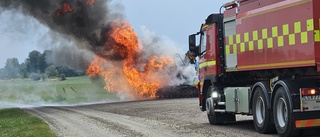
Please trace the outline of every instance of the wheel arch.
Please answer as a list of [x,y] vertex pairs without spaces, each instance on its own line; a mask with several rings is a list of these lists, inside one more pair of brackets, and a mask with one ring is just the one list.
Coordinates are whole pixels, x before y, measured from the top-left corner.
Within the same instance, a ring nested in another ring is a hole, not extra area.
[[[276,93],[279,88],[283,87],[285,91],[287,94],[288,100],[289,98],[289,107],[291,111],[292,109],[292,97],[291,99],[290,95],[293,94],[292,86],[289,85],[291,85],[289,81],[284,80],[280,80],[278,81],[277,81],[273,87],[273,89],[271,95],[270,103],[274,102],[274,98]],[[274,106],[272,104],[271,107],[273,109],[272,107]]]
[[217,82],[218,80],[217,76],[215,75],[207,75],[204,79],[204,80],[202,88],[202,111],[205,111],[206,109],[206,105],[205,101],[206,103],[206,98],[207,92],[210,86]]
[[267,81],[261,81],[263,82],[258,82],[253,85],[251,89],[252,89],[251,93],[250,94],[250,109],[252,109],[252,106],[253,96],[255,92],[255,89],[259,87],[262,88],[263,92],[267,99],[267,106],[269,110],[271,107],[270,95],[268,94],[271,92],[270,87],[270,83]]
[[207,93],[210,86],[213,85],[211,80],[209,79],[205,79],[202,87],[202,111],[205,111],[206,109],[206,102],[205,104],[206,101]]
[[280,80],[277,82],[275,84],[273,88],[271,99],[271,103],[274,102],[274,97],[276,93],[277,89],[280,89],[278,88],[283,87],[285,90],[289,99],[290,107],[291,111],[293,108],[293,106],[292,106],[294,102],[293,101],[292,95],[299,95],[300,93],[300,88],[318,87],[316,81],[312,79],[301,79],[297,80]]

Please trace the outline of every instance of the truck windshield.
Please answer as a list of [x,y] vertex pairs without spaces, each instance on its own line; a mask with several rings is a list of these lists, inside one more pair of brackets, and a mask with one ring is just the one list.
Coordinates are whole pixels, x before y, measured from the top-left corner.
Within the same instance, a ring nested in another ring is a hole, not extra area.
[[200,45],[201,43],[200,47],[200,51],[201,49],[200,53],[203,54],[206,50],[206,31],[203,31],[203,35],[202,33],[201,38]]

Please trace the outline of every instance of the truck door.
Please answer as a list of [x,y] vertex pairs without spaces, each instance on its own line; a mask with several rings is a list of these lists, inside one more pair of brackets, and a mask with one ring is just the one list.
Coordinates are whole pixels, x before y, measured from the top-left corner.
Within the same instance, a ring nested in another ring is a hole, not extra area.
[[206,48],[207,46],[206,52],[207,56],[207,76],[215,76],[219,75],[219,68],[217,64],[219,63],[218,56],[218,49],[217,32],[217,26],[215,23],[207,28],[207,43]]
[[[204,81],[204,79],[207,73],[207,69],[206,62],[208,58],[208,55],[206,54],[207,44],[207,32],[205,31],[204,30],[200,37],[200,50],[199,63],[199,67],[200,83],[201,87],[203,87]],[[203,92],[202,89],[203,88],[200,88],[201,92]]]
[[206,77],[215,76],[219,74],[219,67],[216,66],[218,66],[217,63],[219,63],[218,58],[218,46],[216,38],[217,38],[217,26],[218,25],[214,24],[207,27],[206,28],[204,32],[203,30],[203,34],[201,37],[201,45],[200,49],[201,53],[199,64],[199,68],[200,78],[201,82],[204,82],[204,80]]

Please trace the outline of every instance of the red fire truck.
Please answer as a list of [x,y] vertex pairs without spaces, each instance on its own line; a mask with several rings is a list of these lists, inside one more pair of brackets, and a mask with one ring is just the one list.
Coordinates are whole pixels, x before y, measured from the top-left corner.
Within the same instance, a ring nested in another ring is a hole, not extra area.
[[[212,124],[222,124],[229,121],[235,121],[235,114],[253,115],[254,126],[258,133],[268,133],[277,131],[280,136],[286,136],[299,135],[301,129],[309,128],[320,127],[320,9],[320,0],[235,0],[222,6],[219,13],[209,15],[204,24],[201,25],[200,31],[189,36],[189,48],[188,55],[192,62],[197,58],[199,65],[199,103],[201,111],[207,111],[208,120]],[[223,13],[220,12],[224,9]]]

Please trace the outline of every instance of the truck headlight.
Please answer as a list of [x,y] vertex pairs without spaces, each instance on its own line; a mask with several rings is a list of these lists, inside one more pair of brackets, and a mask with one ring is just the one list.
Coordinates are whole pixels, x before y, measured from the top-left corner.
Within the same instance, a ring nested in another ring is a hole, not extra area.
[[218,93],[216,92],[212,92],[211,97],[214,98],[218,98]]

